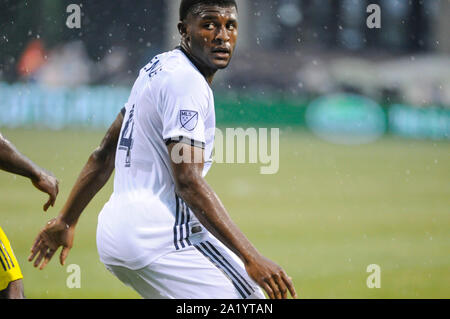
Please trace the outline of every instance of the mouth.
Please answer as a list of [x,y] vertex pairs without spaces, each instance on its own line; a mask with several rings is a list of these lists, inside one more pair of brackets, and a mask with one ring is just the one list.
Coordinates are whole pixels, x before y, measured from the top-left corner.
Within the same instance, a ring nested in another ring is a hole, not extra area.
[[225,47],[219,47],[211,50],[214,56],[220,59],[228,59],[231,55],[231,50]]

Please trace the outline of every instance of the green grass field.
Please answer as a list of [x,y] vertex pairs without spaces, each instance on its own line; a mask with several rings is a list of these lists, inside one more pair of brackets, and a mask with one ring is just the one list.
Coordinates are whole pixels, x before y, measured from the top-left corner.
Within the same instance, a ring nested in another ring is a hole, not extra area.
[[[259,175],[259,165],[234,165],[216,164],[207,179],[219,195],[236,222],[263,254],[282,265],[294,281],[301,298],[450,298],[450,144],[446,142],[414,141],[388,137],[370,145],[360,146],[338,146],[326,143],[304,132],[289,131],[281,135],[280,173],[273,175]],[[56,257],[44,271],[35,270],[26,259],[35,236],[49,218],[54,217],[62,206],[81,168],[102,137],[102,132],[71,131],[1,130],[24,154],[42,166],[51,170],[60,180],[60,194],[55,207],[45,214],[40,210],[47,197],[34,189],[28,180],[0,172],[0,225],[8,235],[23,271],[27,298],[139,298],[136,293],[124,286],[103,267],[98,258],[95,235],[98,213],[112,191],[111,181],[87,208],[78,226],[74,246],[64,267],[59,265]],[[70,289],[66,287],[67,267],[70,263],[81,266],[81,289]],[[381,266],[381,289],[370,289],[366,287],[367,267],[370,263]]]

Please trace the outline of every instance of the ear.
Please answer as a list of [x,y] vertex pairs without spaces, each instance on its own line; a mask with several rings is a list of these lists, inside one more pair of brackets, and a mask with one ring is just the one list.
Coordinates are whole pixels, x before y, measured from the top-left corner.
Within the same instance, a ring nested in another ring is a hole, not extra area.
[[183,38],[187,37],[187,27],[185,23],[181,21],[178,24],[178,30],[180,34]]

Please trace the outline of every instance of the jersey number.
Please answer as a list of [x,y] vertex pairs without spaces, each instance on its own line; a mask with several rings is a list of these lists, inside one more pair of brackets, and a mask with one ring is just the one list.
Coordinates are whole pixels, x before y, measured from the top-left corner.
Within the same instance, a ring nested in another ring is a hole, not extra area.
[[119,145],[119,150],[123,150],[127,152],[126,153],[125,167],[131,167],[131,150],[133,146],[133,141],[134,119],[134,109],[135,105],[133,105],[127,122],[126,123],[122,133]]

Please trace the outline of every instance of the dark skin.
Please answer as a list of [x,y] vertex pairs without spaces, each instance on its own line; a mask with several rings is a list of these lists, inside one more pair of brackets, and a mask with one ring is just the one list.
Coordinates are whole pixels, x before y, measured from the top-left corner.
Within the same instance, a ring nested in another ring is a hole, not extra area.
[[[261,286],[272,299],[286,299],[289,291],[292,297],[297,298],[296,292],[291,279],[281,267],[261,255],[231,219],[224,206],[217,195],[202,176],[204,161],[197,163],[193,161],[184,161],[179,164],[172,162],[172,169],[176,184],[177,193],[193,210],[196,216],[208,230],[239,256],[244,263],[247,271],[251,278]],[[190,57],[208,81],[212,83],[215,73],[220,69],[226,68],[230,62],[235,48],[238,36],[238,28],[237,11],[234,6],[224,7],[205,5],[201,5],[188,15],[186,20],[179,23],[178,28],[182,37],[181,46]],[[201,149],[186,145],[182,145],[182,153],[187,153],[192,159],[196,158],[195,153]],[[171,144],[168,148],[170,155],[175,144]]]
[[0,299],[25,299],[23,282],[21,279],[9,283],[8,287],[4,290],[0,292]]
[[49,221],[36,238],[31,250],[31,253],[28,260],[31,261],[36,257],[34,263],[34,267],[40,267],[41,270],[44,269],[60,246],[62,249],[60,255],[60,264],[64,265],[69,252],[73,245],[75,229],[80,216],[83,211],[89,203],[108,181],[114,170],[114,164],[117,145],[124,116],[120,113],[107,132],[101,143],[90,156],[87,162],[83,168],[63,208],[60,212],[59,216]]
[[[261,255],[234,223],[216,194],[202,176],[204,161],[193,163],[182,162],[178,164],[172,161],[171,166],[176,185],[176,192],[191,208],[196,216],[208,230],[241,258],[249,274],[267,293],[271,299],[282,299],[288,297],[288,291],[293,298],[297,297],[292,281],[281,267]],[[64,208],[58,217],[52,220],[39,234],[33,246],[29,261],[37,257],[33,266],[43,269],[59,247],[63,246],[59,261],[63,264],[72,245],[75,225],[85,206],[107,181],[112,172],[114,164],[115,150],[118,140],[123,119],[118,118],[97,150],[101,155],[102,161],[92,155],[81,173]],[[199,5],[188,16],[185,21],[179,23],[178,28],[182,37],[181,47],[205,77],[211,84],[218,69],[226,68],[230,62],[236,45],[238,32],[237,11],[234,6],[226,7],[211,5]],[[181,155],[188,154],[192,158],[199,153],[203,160],[203,149],[181,144]],[[172,144],[168,146],[169,155],[177,144]]]
[[[58,181],[52,174],[42,169],[18,151],[13,144],[12,144],[0,134],[0,169],[8,172],[28,178],[37,189],[48,194],[49,198],[43,207],[44,211],[47,211],[49,207],[54,205],[58,192]],[[23,283],[21,279],[9,283],[6,289],[0,292],[0,298],[13,299],[24,299],[24,292]]]
[[179,32],[182,37],[181,46],[210,84],[212,83],[214,76],[218,70],[226,68],[229,64],[236,46],[238,34],[238,27],[237,12],[235,7],[223,7],[207,5],[199,5],[187,16],[186,20],[179,23],[178,28]]
[[0,169],[8,172],[28,178],[37,189],[48,194],[49,198],[43,207],[44,211],[47,211],[50,206],[54,206],[59,189],[58,188],[58,181],[53,175],[38,166],[25,156],[20,153],[13,145],[0,134]]

